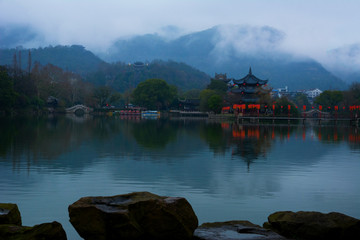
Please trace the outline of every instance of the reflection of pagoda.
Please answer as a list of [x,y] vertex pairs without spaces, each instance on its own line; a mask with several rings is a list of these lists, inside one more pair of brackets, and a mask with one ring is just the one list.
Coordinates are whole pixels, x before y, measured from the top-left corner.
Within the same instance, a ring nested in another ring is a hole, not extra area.
[[262,80],[253,75],[250,67],[248,74],[244,77],[238,80],[232,79],[228,79],[225,74],[215,74],[215,79],[223,81],[227,83],[228,87],[228,91],[229,95],[235,96],[239,98],[240,102],[247,103],[254,103],[258,101],[261,95],[269,92],[270,91],[264,88],[269,80]]

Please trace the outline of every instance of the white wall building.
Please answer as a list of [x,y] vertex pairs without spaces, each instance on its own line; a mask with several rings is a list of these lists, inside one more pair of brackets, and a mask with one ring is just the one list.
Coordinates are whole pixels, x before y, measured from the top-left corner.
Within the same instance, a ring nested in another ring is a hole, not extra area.
[[323,91],[319,90],[321,89],[315,88],[317,89],[306,90],[305,93],[306,94],[308,98],[314,98],[320,95]]

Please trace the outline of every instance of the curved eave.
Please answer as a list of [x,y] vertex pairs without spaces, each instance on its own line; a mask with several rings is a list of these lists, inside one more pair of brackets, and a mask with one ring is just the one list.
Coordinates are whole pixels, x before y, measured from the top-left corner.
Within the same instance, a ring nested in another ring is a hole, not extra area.
[[245,84],[252,85],[257,85],[255,84],[263,85],[267,84],[268,80],[262,80],[255,77],[253,78],[248,78],[244,79],[234,80],[234,84],[235,83],[239,85],[241,85],[245,83]]

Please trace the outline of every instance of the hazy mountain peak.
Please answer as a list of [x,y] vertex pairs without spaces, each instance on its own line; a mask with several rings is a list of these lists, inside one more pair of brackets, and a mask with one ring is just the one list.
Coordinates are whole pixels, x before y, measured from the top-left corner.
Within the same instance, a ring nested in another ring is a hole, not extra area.
[[348,45],[338,48],[332,50],[328,52],[329,59],[328,60],[330,65],[336,69],[341,70],[360,71],[360,43],[353,43],[355,44]]
[[240,54],[245,53],[257,54],[261,52],[269,52],[278,49],[284,38],[285,34],[277,29],[267,26],[255,27],[257,26],[239,25],[221,25],[216,27],[217,32],[216,41],[215,51],[222,51],[229,48]]
[[26,48],[33,47],[39,47],[43,41],[43,37],[36,32],[36,30],[28,26],[24,25],[9,25],[7,26],[0,26],[0,48],[14,48],[19,46],[28,47]]

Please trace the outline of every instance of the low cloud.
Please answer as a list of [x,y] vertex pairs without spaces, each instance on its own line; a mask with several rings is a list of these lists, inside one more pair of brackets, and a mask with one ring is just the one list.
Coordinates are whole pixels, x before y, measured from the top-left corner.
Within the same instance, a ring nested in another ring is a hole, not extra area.
[[360,43],[355,43],[357,44],[346,45],[342,47],[329,51],[327,55],[328,57],[325,64],[338,71],[354,72],[359,71],[360,71]]
[[217,27],[217,35],[214,40],[215,47],[212,53],[213,54],[223,58],[225,58],[236,55],[240,56],[245,54],[248,55],[257,55],[258,57],[262,55],[268,55],[271,53],[277,52],[277,53],[281,52],[281,46],[285,37],[285,33],[274,28],[267,26],[258,27],[245,25],[222,25]]

